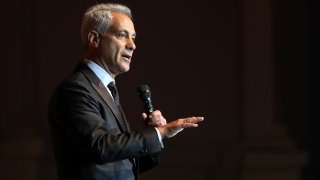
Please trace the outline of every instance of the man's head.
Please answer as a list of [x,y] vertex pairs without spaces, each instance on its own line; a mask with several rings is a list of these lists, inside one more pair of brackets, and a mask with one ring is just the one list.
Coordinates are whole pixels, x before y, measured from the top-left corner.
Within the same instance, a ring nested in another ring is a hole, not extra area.
[[131,12],[129,8],[125,6],[117,4],[98,4],[89,8],[85,13],[83,17],[82,25],[81,30],[82,39],[85,45],[86,51],[86,58],[94,61],[98,64],[114,77],[119,74],[128,71],[130,67],[131,58],[136,47],[134,43],[135,38],[136,34],[132,20]]

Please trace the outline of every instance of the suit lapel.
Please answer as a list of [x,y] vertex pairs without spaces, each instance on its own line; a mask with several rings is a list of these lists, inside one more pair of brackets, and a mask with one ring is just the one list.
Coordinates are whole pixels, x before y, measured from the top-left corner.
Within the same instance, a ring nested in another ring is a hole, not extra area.
[[127,128],[127,124],[126,120],[124,116],[121,107],[120,109],[118,108],[110,94],[106,88],[100,80],[87,66],[83,63],[80,63],[83,65],[80,65],[81,70],[90,82],[91,83],[93,87],[97,92],[106,104],[111,110],[115,116],[117,120],[118,125],[122,132],[125,132]]

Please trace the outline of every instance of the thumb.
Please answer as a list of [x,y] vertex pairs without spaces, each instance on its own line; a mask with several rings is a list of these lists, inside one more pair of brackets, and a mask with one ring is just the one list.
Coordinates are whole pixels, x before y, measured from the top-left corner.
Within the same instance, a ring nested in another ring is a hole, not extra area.
[[142,117],[144,121],[145,120],[147,119],[147,114],[146,113],[142,113]]

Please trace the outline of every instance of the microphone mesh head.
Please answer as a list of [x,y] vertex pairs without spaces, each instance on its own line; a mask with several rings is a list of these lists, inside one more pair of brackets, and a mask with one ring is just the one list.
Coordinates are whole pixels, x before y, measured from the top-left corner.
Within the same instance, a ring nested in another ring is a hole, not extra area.
[[151,93],[149,88],[148,85],[142,85],[138,87],[138,96],[139,96],[141,100],[144,100],[142,101],[149,99],[147,98],[151,98]]

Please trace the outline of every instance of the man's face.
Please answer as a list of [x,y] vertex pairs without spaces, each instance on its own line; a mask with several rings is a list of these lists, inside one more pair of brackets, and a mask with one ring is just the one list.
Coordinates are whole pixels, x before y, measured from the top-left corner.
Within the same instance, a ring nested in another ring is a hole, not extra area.
[[127,16],[123,14],[117,13],[113,13],[113,21],[107,32],[100,37],[99,46],[99,53],[101,62],[104,68],[108,71],[114,75],[117,75],[121,73],[126,72],[130,69],[131,58],[136,47],[134,42],[136,34],[132,20]]

